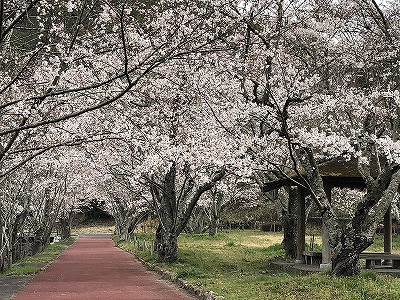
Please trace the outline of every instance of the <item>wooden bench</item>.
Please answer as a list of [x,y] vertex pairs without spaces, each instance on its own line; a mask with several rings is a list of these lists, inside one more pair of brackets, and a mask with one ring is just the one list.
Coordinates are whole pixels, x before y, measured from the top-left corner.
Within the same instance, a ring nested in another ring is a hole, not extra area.
[[360,254],[360,259],[365,259],[366,261],[366,268],[369,269],[375,268],[375,266],[380,266],[382,265],[382,261],[391,261],[391,267],[394,268],[400,268],[400,255],[396,254],[386,253],[368,252],[364,252]]
[[318,251],[303,251],[303,255],[305,260],[305,263],[308,265],[320,265],[322,262],[322,252]]

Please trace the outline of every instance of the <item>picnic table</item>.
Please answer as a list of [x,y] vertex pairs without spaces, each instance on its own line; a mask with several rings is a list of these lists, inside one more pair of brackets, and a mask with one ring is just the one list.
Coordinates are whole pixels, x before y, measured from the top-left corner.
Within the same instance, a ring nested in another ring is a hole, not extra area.
[[320,265],[322,262],[322,252],[320,251],[303,251],[303,254],[305,262],[308,265]]
[[360,254],[360,259],[365,259],[366,263],[366,268],[369,269],[375,268],[375,266],[382,266],[384,261],[389,262],[391,262],[391,267],[394,268],[399,268],[400,266],[400,255],[398,254],[393,254],[385,252],[364,252]]

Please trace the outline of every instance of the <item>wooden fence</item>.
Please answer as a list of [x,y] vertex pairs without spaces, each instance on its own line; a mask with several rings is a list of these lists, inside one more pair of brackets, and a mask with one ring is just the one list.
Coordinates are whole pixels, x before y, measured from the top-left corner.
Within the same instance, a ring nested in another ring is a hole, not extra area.
[[152,257],[154,255],[156,248],[155,244],[156,246],[155,240],[151,240],[139,239],[138,237],[134,236],[132,241],[135,248],[141,251],[149,251]]

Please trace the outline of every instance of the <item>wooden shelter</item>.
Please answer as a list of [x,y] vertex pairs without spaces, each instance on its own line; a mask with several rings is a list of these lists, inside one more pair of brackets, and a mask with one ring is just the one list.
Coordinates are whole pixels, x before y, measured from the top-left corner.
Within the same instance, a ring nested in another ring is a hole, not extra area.
[[[364,180],[358,171],[357,164],[357,159],[352,159],[348,161],[341,158],[328,161],[318,165],[320,174],[322,178],[325,192],[329,201],[331,201],[332,189],[333,187],[360,189],[367,188]],[[297,228],[297,254],[296,263],[304,263],[305,237],[305,199],[307,192],[299,185],[297,185],[298,191]],[[263,192],[268,192],[287,185],[296,186],[296,182],[302,183],[302,179],[293,172],[285,178],[265,183],[263,187]],[[391,209],[390,206],[384,217],[384,253],[391,253],[392,245],[392,228]],[[328,241],[328,234],[326,229],[323,225],[323,238],[322,261],[321,268],[327,267],[331,266],[331,253]],[[374,178],[378,176],[378,166],[376,162],[371,165],[371,174]]]

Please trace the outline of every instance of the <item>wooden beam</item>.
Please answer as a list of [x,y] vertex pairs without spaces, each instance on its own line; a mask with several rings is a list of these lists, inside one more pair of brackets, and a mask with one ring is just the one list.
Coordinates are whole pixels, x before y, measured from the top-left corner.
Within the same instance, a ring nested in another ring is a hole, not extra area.
[[305,191],[300,187],[298,187],[297,190],[298,195],[297,218],[297,242],[296,240],[297,248],[297,252],[296,263],[301,264],[305,263],[303,253],[305,249]]
[[[331,267],[331,250],[329,244],[329,238],[328,231],[323,221],[323,227],[322,225],[323,230],[322,243],[322,262],[320,266],[320,268],[327,268]],[[332,186],[329,181],[325,181],[324,184],[324,190],[327,198],[330,203],[331,203],[332,197]]]
[[391,253],[392,247],[392,224],[391,211],[391,207],[390,205],[384,217],[384,252],[387,253]]

